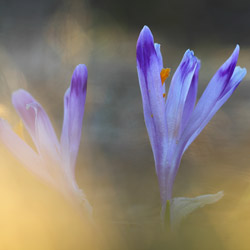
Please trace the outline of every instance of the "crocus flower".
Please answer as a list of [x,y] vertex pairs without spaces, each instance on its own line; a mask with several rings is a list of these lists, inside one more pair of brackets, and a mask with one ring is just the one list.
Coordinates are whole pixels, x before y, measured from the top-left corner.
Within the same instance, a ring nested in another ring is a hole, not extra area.
[[216,201],[223,196],[222,192],[212,195],[201,196],[194,198],[172,198],[172,191],[174,182],[180,163],[183,153],[195,139],[222,105],[227,101],[246,74],[246,69],[243,69],[236,65],[239,53],[239,46],[237,45],[234,51],[227,61],[220,67],[211,80],[196,105],[196,100],[198,84],[198,78],[200,66],[200,61],[194,55],[193,51],[187,50],[184,55],[182,60],[172,78],[167,97],[165,93],[165,81],[169,74],[170,69],[164,69],[162,56],[160,50],[160,45],[154,42],[153,35],[148,27],[144,26],[139,36],[137,44],[137,68],[144,112],[144,117],[154,157],[156,171],[159,183],[163,216],[168,210],[170,213],[170,218],[171,223],[179,222],[181,217],[185,216],[197,208]]
[[87,86],[87,69],[85,65],[78,65],[75,69],[72,78],[71,85],[67,90],[64,97],[64,118],[60,142],[58,139],[48,116],[43,108],[27,91],[20,89],[13,93],[12,98],[12,103],[34,143],[35,150],[30,146],[19,136],[11,128],[5,120],[0,119],[0,140],[22,164],[36,175],[60,191],[64,196],[75,204],[83,204],[89,213],[91,214],[92,209],[84,193],[79,188],[76,182],[75,175],[75,165],[81,137],[82,124]]

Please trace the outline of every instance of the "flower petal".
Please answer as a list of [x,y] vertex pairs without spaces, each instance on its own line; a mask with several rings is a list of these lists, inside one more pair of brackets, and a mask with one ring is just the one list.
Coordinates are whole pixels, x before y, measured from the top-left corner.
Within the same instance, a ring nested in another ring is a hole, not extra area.
[[171,216],[170,217],[171,222],[171,226],[174,230],[177,229],[183,219],[188,215],[197,209],[209,204],[212,204],[220,200],[224,195],[223,191],[220,191],[219,193],[213,194],[204,195],[195,197],[196,198],[190,198],[182,197],[174,198],[170,209]]
[[2,119],[0,119],[0,140],[9,150],[23,165],[37,176],[51,184],[52,184],[51,179],[46,170],[44,167],[44,163],[43,161],[35,151],[27,144],[15,133],[13,131],[7,122]]
[[156,43],[154,43],[154,45],[156,53],[158,60],[160,70],[161,69],[163,68],[163,60],[160,48],[160,44]]
[[35,112],[31,109],[28,110],[27,108],[27,104],[34,103],[35,101],[35,99],[26,91],[22,89],[20,89],[18,90],[12,94],[12,102],[18,114],[22,119],[22,120],[34,143],[36,144],[36,139],[35,141],[36,136],[35,121]]
[[181,135],[186,126],[193,111],[195,106],[197,95],[198,85],[198,81],[200,66],[200,62],[198,59],[197,64],[192,80],[192,81],[189,88],[185,103],[183,112],[182,121],[179,134]]
[[157,174],[160,168],[165,162],[165,151],[167,135],[166,123],[165,106],[165,99],[163,98],[163,94],[165,91],[162,86],[160,74],[161,70],[159,63],[159,58],[155,49],[154,41],[153,36],[150,30],[147,26],[144,26],[139,36],[137,44],[137,68],[142,99],[144,114],[145,123],[146,125],[154,156]]
[[[88,74],[86,66],[80,63],[75,69],[73,74],[70,88],[66,91],[64,99],[64,118],[62,131],[61,138],[61,145],[62,155],[66,164],[71,170],[74,169],[75,164],[81,139],[82,123],[84,112],[84,107],[86,98],[87,84],[87,80]],[[74,171],[70,171],[72,175]]]
[[239,84],[246,74],[246,70],[239,67],[235,67],[237,60],[239,52],[239,47],[237,46],[231,57],[225,62],[217,72],[210,82],[196,106],[184,131],[181,138],[182,142],[180,145],[184,143],[185,151],[193,141],[207,124],[218,110],[227,100],[232,94],[235,89]]
[[191,86],[197,84],[196,78],[194,76],[197,67],[199,67],[198,59],[195,57],[193,51],[187,50],[183,57],[183,58],[172,79],[170,87],[168,94],[166,106],[167,123],[168,133],[168,140],[176,142],[180,134],[182,123],[186,124],[186,120],[183,121],[183,118],[187,119],[189,116],[188,112],[187,116],[183,116],[183,112],[185,108],[186,100],[188,105],[192,106],[186,108],[186,111],[190,112],[191,107],[192,109],[193,102],[195,102],[197,90],[197,86]]
[[27,92],[21,89],[13,93],[12,97],[12,101],[15,108],[17,112],[20,116],[24,124],[31,136],[36,146],[38,151],[43,157],[58,161],[59,159],[59,153],[60,149],[58,140],[54,130],[50,121],[46,113],[39,103]]

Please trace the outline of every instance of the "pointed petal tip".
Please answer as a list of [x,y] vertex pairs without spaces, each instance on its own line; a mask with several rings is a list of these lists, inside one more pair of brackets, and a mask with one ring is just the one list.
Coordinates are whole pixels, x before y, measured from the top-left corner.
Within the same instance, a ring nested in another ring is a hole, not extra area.
[[194,56],[194,54],[193,50],[187,49],[185,53],[186,55],[190,56]]
[[240,47],[238,46],[240,45],[236,45],[235,49],[234,50],[231,55],[219,69],[215,75],[216,77],[216,75],[223,78],[224,77],[229,80],[231,77],[234,71],[238,60]]
[[199,61],[200,61],[195,55],[193,50],[187,49],[185,53],[184,52],[184,56],[190,60],[191,59],[192,59],[198,62]]
[[179,67],[180,67],[180,72],[182,76],[183,76],[188,73],[192,71],[196,68],[198,67],[199,70],[199,68],[200,60],[195,56],[193,51],[189,49],[185,52]]
[[87,85],[88,72],[87,69],[86,65],[82,64],[78,64],[80,65],[77,65],[73,73],[71,83],[71,91],[75,92],[78,95],[80,92],[85,91],[86,91]]
[[229,58],[229,61],[231,59],[233,63],[235,61],[236,64],[239,56],[240,48],[241,47],[237,44],[234,50]]
[[76,66],[73,73],[72,78],[74,77],[78,77],[80,75],[84,75],[86,79],[88,75],[88,71],[87,68],[85,64],[80,64]]
[[137,52],[140,47],[146,46],[146,44],[154,43],[153,38],[153,36],[150,30],[147,26],[144,26],[139,35],[139,37],[137,43]]
[[145,71],[148,66],[150,62],[150,58],[152,54],[156,55],[155,47],[154,43],[154,39],[152,34],[150,30],[147,26],[144,26],[140,33],[137,43],[136,50],[136,56],[138,64],[139,64]]
[[237,44],[233,52],[231,57],[235,57],[237,61],[239,54],[240,50],[240,46]]
[[141,33],[150,33],[151,35],[151,31],[150,28],[146,25],[144,25],[141,31]]
[[184,54],[183,58],[184,62],[183,60],[184,63],[185,61],[190,63],[197,63],[199,59],[194,55],[194,51],[193,51],[189,49],[187,49]]

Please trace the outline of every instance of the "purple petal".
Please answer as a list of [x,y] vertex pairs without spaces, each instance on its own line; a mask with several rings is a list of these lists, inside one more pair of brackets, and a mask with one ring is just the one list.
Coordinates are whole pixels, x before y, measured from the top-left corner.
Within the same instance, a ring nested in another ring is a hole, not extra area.
[[54,130],[50,121],[46,113],[39,103],[27,92],[23,90],[19,90],[14,92],[12,96],[12,101],[15,108],[17,112],[20,116],[24,124],[31,136],[36,146],[39,153],[44,157],[49,157],[50,159],[59,160],[59,152],[60,150],[59,143]]
[[156,43],[154,45],[156,53],[158,60],[160,70],[161,69],[163,68],[163,60],[160,48],[160,44]]
[[76,159],[78,152],[79,147],[81,138],[82,122],[84,113],[84,107],[86,98],[87,84],[87,80],[88,74],[87,69],[85,65],[81,64],[76,67],[73,73],[72,78],[71,84],[70,88],[66,91],[64,99],[64,118],[61,139],[62,154],[66,161],[68,166],[72,169],[74,169]]
[[46,170],[44,167],[44,163],[40,156],[39,155],[35,153],[33,149],[27,144],[16,134],[13,131],[7,122],[1,119],[0,120],[0,140],[19,161],[28,169],[36,175],[45,181],[51,184],[53,184],[52,183],[51,179]]
[[150,30],[147,26],[144,26],[139,36],[137,44],[137,68],[142,99],[144,114],[145,123],[146,125],[154,156],[156,168],[157,173],[158,173],[163,162],[165,163],[165,151],[167,135],[166,123],[165,106],[165,99],[163,98],[163,94],[165,91],[163,88],[160,75],[161,69],[159,63],[159,58],[156,51],[152,34]]
[[216,73],[205,90],[202,96],[196,106],[194,111],[191,116],[186,128],[184,131],[181,139],[185,145],[185,150],[193,141],[210,120],[212,117],[231,95],[240,82],[242,80],[246,73],[245,69],[235,68],[237,61],[239,53],[239,47],[237,44],[236,48],[231,56],[220,68]]
[[35,122],[35,114],[34,110],[30,109],[27,109],[27,104],[34,103],[36,102],[34,98],[26,91],[22,89],[20,89],[12,94],[12,102],[18,114],[22,119],[22,120],[34,143],[36,144],[36,140]]
[[181,128],[180,133],[181,134],[186,126],[193,111],[195,106],[197,95],[198,85],[198,81],[200,66],[200,62],[198,59],[197,64],[192,80],[188,93],[186,99],[183,112]]
[[230,57],[219,69],[213,77],[202,95],[196,107],[197,112],[201,113],[204,115],[201,117],[205,117],[207,113],[209,113],[212,108],[228,84],[231,77],[234,71],[238,59],[239,51],[239,46],[237,45],[234,51]]
[[[163,70],[162,69],[164,68],[163,64],[163,60],[160,48],[160,44],[156,43],[154,43],[154,45],[156,53],[158,59],[159,69]],[[165,82],[163,82],[162,84],[162,88],[164,95],[166,91],[165,89],[166,88],[165,86]]]
[[[183,57],[183,58],[172,79],[170,87],[168,94],[166,106],[167,124],[169,141],[173,141],[174,144],[178,138],[180,134],[181,128],[186,124],[186,120],[190,117],[190,112],[192,112],[193,106],[195,102],[196,98],[197,88],[197,77],[199,69],[199,60],[194,56],[193,51],[187,50]],[[184,116],[184,109],[186,113]]]
[[247,72],[245,68],[241,69],[238,65],[238,67],[236,67],[234,72],[228,84],[218,99],[213,107],[207,115],[206,117],[203,117],[203,120],[199,120],[199,124],[193,122],[194,117],[192,119],[189,124],[190,124],[190,129],[187,130],[183,136],[183,138],[189,138],[189,139],[185,147],[185,151],[187,149],[189,145],[190,145],[203,129],[212,118],[214,115],[228,99],[232,94],[245,76]]

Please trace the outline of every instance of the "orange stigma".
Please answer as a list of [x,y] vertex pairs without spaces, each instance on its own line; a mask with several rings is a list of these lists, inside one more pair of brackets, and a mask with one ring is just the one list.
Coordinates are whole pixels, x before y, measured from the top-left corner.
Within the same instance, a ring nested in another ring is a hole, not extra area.
[[163,85],[165,81],[168,77],[170,74],[170,68],[164,68],[160,71],[162,72],[160,73],[162,85]]

